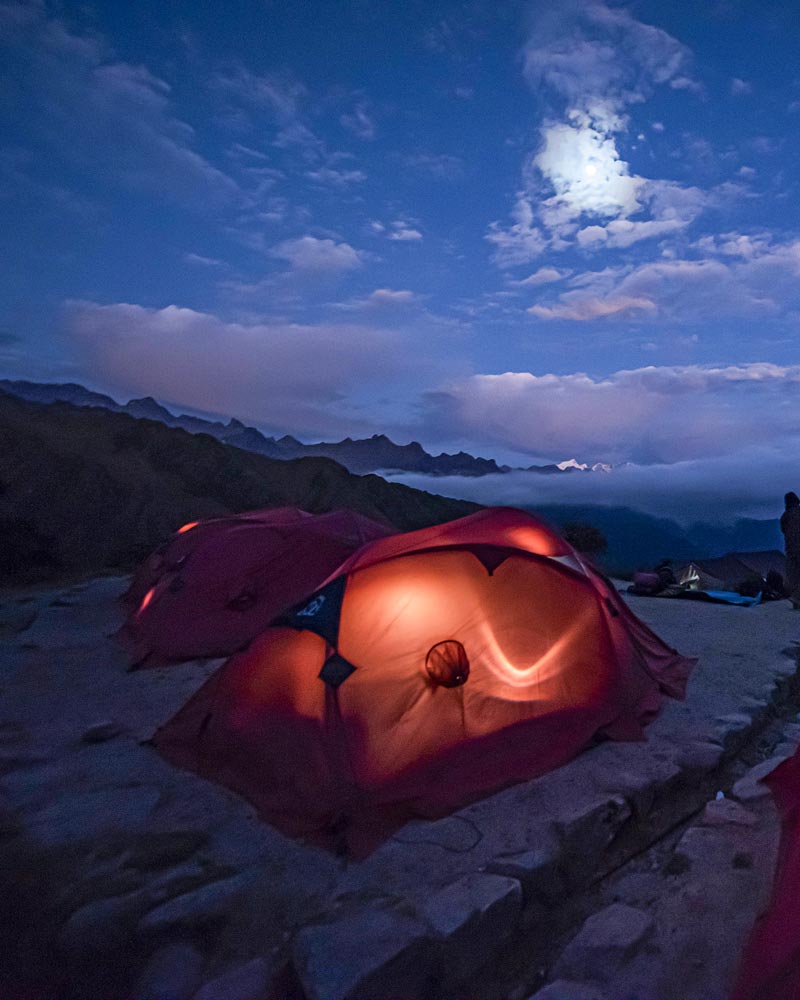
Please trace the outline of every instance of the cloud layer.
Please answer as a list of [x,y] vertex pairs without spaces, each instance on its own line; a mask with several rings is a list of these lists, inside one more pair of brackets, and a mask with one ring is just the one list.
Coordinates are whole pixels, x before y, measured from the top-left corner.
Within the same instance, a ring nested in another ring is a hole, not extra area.
[[365,365],[376,382],[389,382],[405,369],[395,332],[371,326],[339,324],[306,325],[274,322],[245,323],[225,322],[210,314],[175,306],[154,310],[130,304],[101,305],[89,302],[71,302],[67,314],[67,330],[102,382],[131,394],[151,394],[163,400],[214,413],[252,420],[274,429],[312,435],[364,431],[365,423],[354,417],[343,396],[363,382]]
[[790,454],[800,437],[800,412],[794,402],[800,386],[800,366],[784,367],[766,363],[735,366],[655,366],[617,372],[604,379],[582,374],[536,376],[525,372],[471,376],[429,396],[431,426],[447,429],[451,434],[555,460],[575,456],[585,461],[668,463],[726,455],[763,442],[766,434]]

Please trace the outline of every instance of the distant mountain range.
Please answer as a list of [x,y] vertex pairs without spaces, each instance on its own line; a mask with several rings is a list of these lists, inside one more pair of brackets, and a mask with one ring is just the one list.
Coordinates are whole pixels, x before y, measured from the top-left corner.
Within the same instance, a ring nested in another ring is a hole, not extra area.
[[[325,457],[334,459],[351,472],[361,474],[380,470],[410,472],[441,476],[481,476],[512,471],[511,467],[465,453],[431,455],[417,441],[400,446],[381,433],[366,439],[352,439],[348,437],[341,441],[306,444],[289,435],[278,438],[265,435],[257,429],[232,418],[226,424],[185,414],[176,415],[151,397],[130,400],[126,405],[74,383],[57,384],[10,380],[0,380],[0,390],[31,402],[42,403],[67,402],[77,406],[101,407],[135,417],[160,421],[170,427],[180,428],[195,434],[206,433],[223,442],[273,459],[288,460],[304,457]],[[599,464],[590,466],[572,459],[557,463],[527,467],[524,471],[545,474],[558,474],[593,471],[610,471],[610,466]]]
[[588,523],[600,530],[607,541],[607,549],[598,560],[611,575],[626,576],[637,569],[652,567],[663,559],[670,559],[677,565],[693,559],[716,557],[734,551],[759,551],[783,548],[783,540],[777,519],[763,520],[742,518],[729,525],[697,523],[684,527],[669,519],[656,517],[627,507],[607,507],[591,505],[541,505],[530,510],[560,528],[570,522]]
[[[368,475],[355,475],[327,457],[281,458],[277,461],[241,444],[250,435],[279,444],[232,420],[227,426],[188,416],[176,417],[151,399],[134,400],[122,407],[110,398],[79,387],[0,382],[0,582],[51,577],[73,572],[95,572],[112,567],[130,568],[182,523],[226,512],[289,504],[316,512],[345,507],[408,530],[452,519],[478,509],[476,504],[442,497]],[[668,558],[678,562],[728,553],[783,548],[777,520],[742,519],[729,526],[697,523],[687,527],[628,508],[587,505],[548,505],[532,508],[536,514],[561,527],[570,522],[583,522],[601,530],[609,546],[599,561],[609,573],[623,575]],[[393,454],[397,446],[379,435],[373,454]],[[72,393],[81,403],[47,402],[52,393]],[[230,431],[230,440],[224,443],[208,433],[208,426]],[[358,460],[358,447],[370,445],[375,440],[342,442]],[[22,387],[32,402],[2,391],[9,386]]]

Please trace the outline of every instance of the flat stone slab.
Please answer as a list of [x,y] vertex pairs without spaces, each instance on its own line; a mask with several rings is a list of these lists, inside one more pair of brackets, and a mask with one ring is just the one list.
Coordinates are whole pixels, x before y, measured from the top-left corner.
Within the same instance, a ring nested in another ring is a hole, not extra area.
[[[498,792],[437,822],[411,822],[364,861],[347,864],[310,844],[288,839],[258,819],[250,806],[233,793],[169,766],[146,742],[218,667],[219,661],[132,672],[113,637],[123,618],[118,599],[128,580],[104,578],[77,588],[55,588],[26,596],[25,615],[33,619],[25,632],[0,638],[0,775],[6,837],[0,849],[22,851],[34,866],[52,866],[74,907],[52,931],[56,937],[75,912],[107,903],[93,894],[115,886],[122,922],[149,957],[164,935],[188,934],[203,940],[212,969],[216,955],[243,965],[265,955],[291,956],[293,948],[312,996],[347,997],[362,982],[382,982],[379,964],[361,968],[342,943],[348,927],[369,936],[360,914],[377,922],[375,952],[386,965],[405,969],[404,948],[396,956],[380,930],[387,922],[404,927],[413,974],[443,976],[449,939],[456,955],[459,935],[482,910],[464,902],[463,921],[451,934],[437,935],[422,915],[439,893],[463,893],[476,875],[480,886],[520,885],[493,905],[523,921],[529,901],[552,907],[599,876],[619,843],[668,829],[702,805],[689,801],[698,783],[752,730],[770,700],[796,670],[796,659],[781,652],[792,647],[798,624],[789,607],[776,603],[746,609],[688,602],[629,598],[630,606],[667,642],[700,659],[684,703],[667,701],[643,743],[603,743],[552,773]],[[224,882],[258,870],[260,887],[227,892]],[[191,873],[215,872],[205,880],[223,887],[205,892]],[[339,971],[328,986],[321,962],[324,953]],[[748,809],[747,779],[735,796]],[[94,731],[104,740],[84,743],[83,736]],[[172,878],[170,891],[153,889]],[[104,727],[119,720],[123,733]],[[12,894],[8,911],[19,908]]]
[[654,922],[651,916],[641,909],[620,903],[614,903],[587,919],[578,933],[567,946],[555,968],[556,975],[570,977],[579,981],[584,979],[605,982],[618,973],[625,961],[631,958],[653,932]]
[[424,996],[434,971],[435,954],[428,930],[422,923],[401,914],[365,907],[355,914],[343,917],[331,924],[306,927],[297,934],[294,949],[294,964],[308,1000],[395,1000],[399,997]]
[[495,961],[518,926],[522,910],[523,897],[521,883],[514,878],[493,874],[472,873],[464,876],[454,883],[431,896],[419,909],[419,914],[443,946],[445,978],[453,982],[463,982],[484,966]]

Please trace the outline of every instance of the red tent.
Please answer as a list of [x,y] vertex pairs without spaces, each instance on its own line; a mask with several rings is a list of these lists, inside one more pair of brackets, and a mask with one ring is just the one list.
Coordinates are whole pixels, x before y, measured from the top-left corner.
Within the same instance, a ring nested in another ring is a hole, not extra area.
[[763,780],[770,788],[782,817],[782,830],[776,874],[769,909],[757,920],[745,950],[732,1000],[800,1000],[800,749],[793,756],[781,764]]
[[186,524],[140,567],[125,597],[134,606],[120,634],[137,665],[150,665],[232,654],[241,648],[276,618],[313,592],[338,565],[365,542],[386,536],[392,530],[346,509],[316,516],[294,508],[277,508]]
[[373,541],[358,551],[282,625],[265,630],[246,650],[230,659],[156,736],[156,745],[171,761],[237,790],[255,804],[262,816],[290,834],[309,836],[360,856],[410,816],[440,816],[487,792],[542,773],[569,760],[599,733],[618,738],[642,738],[642,726],[658,711],[662,693],[681,698],[693,662],[672,651],[630,612],[612,586],[545,525],[523,511],[496,507],[438,527]]

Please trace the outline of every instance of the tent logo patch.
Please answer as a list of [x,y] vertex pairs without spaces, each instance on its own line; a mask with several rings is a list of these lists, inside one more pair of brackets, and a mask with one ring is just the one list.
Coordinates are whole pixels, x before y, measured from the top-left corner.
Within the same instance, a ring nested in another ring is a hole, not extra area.
[[318,614],[324,605],[326,600],[325,595],[318,595],[302,609],[296,613],[296,617],[301,618],[313,618]]

